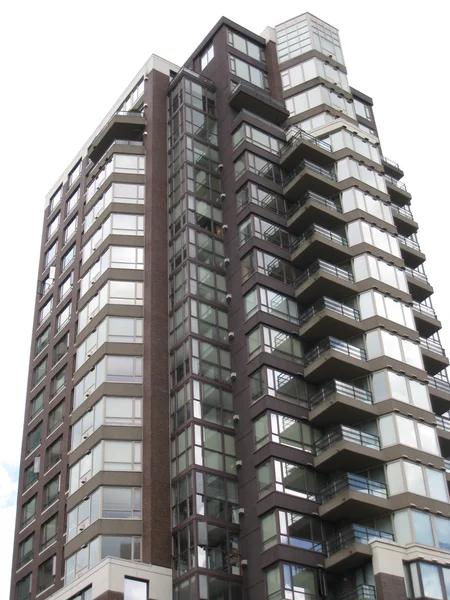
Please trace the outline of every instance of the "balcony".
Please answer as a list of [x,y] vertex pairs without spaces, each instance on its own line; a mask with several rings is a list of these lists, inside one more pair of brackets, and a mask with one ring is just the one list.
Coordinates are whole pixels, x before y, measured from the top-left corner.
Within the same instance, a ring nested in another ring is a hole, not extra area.
[[320,299],[300,315],[300,334],[302,338],[307,341],[316,341],[324,338],[331,330],[338,338],[345,338],[357,335],[361,332],[360,321],[360,314],[358,310],[327,297]]
[[450,383],[446,373],[444,370],[444,374],[437,374],[434,376],[428,375],[428,388],[433,409],[438,414],[442,414],[450,410]]
[[402,207],[400,207],[395,204],[391,204],[391,208],[396,225],[399,233],[406,236],[416,233],[419,227],[412,214],[409,203]]
[[299,236],[291,246],[291,260],[298,268],[304,268],[315,259],[319,258],[328,261],[333,261],[340,262],[350,258],[350,255],[346,238],[318,225],[313,224],[301,235]]
[[332,160],[332,150],[331,145],[300,129],[296,128],[296,132],[280,150],[280,166],[287,171],[293,169],[302,159],[308,159],[318,164],[325,165],[329,164]]
[[335,521],[344,519],[348,520],[357,519],[364,519],[385,513],[389,510],[387,499],[388,497],[387,486],[383,483],[350,473],[346,474],[321,489],[318,494],[321,505],[319,508],[319,513],[322,518]]
[[402,182],[388,175],[385,175],[385,181],[387,186],[388,192],[393,202],[403,207],[404,205],[409,203],[412,197],[407,190],[406,185]]
[[446,416],[440,416],[436,415],[437,433],[440,445],[442,456],[450,456],[450,418]]
[[315,468],[328,471],[339,469],[346,471],[350,463],[355,471],[361,470],[382,463],[383,459],[380,450],[380,441],[378,436],[361,431],[347,426],[342,425],[337,427],[315,442],[315,449],[316,455],[314,459],[314,464]]
[[425,254],[421,251],[419,243],[415,240],[411,238],[400,235],[399,234],[398,239],[400,246],[401,253],[406,265],[414,269],[423,263],[426,259]]
[[420,271],[415,270],[405,266],[405,273],[409,287],[409,291],[414,300],[418,302],[422,302],[432,295],[434,291],[432,287],[429,283],[426,274]]
[[368,560],[372,555],[372,551],[370,546],[370,542],[375,539],[383,539],[393,541],[393,535],[390,533],[370,528],[355,524],[353,524],[326,540],[325,545],[328,557],[325,561],[325,568],[331,572],[339,572],[344,570],[353,569],[359,566]]
[[336,194],[339,190],[336,175],[331,168],[325,168],[307,160],[302,160],[287,176],[283,181],[284,194],[286,198],[292,200],[302,195],[307,191],[311,189],[315,192],[321,195],[328,196]]
[[398,163],[386,157],[381,156],[382,163],[386,174],[397,180],[403,178],[404,174]]
[[367,374],[368,370],[365,350],[352,345],[335,337],[328,337],[321,342],[304,355],[305,377],[313,382],[334,379],[337,375],[345,379],[353,379],[359,376]]
[[420,338],[420,344],[425,368],[430,375],[434,375],[444,369],[450,364],[448,359],[445,354],[445,351],[439,341],[431,339]]
[[328,427],[340,422],[344,422],[350,424],[360,422],[376,414],[373,405],[371,392],[338,380],[333,380],[322,388],[309,399],[309,407],[310,409],[309,420],[314,426],[324,427]]
[[377,600],[376,591],[375,586],[365,584],[360,584],[349,591],[338,595],[335,600]]
[[299,276],[295,282],[295,295],[300,302],[307,305],[311,304],[320,298],[329,295],[337,299],[343,299],[355,293],[353,273],[322,260],[318,260],[313,263]]
[[288,229],[293,233],[300,233],[315,223],[319,224],[326,227],[336,227],[343,224],[342,210],[340,204],[332,198],[327,198],[308,190],[299,200],[290,205],[287,215],[288,221]]
[[433,308],[429,306],[414,301],[412,307],[417,329],[419,333],[422,337],[429,337],[433,335],[442,328],[441,322],[439,321]]
[[231,93],[228,101],[231,106],[238,110],[246,109],[275,124],[280,125],[288,118],[290,113],[285,107],[284,103],[272,98],[269,93],[265,92],[262,88],[255,86],[248,82],[240,81]]
[[139,111],[119,111],[109,121],[95,138],[89,147],[88,152],[88,156],[95,164],[115,140],[115,139],[138,140],[142,140],[142,135],[145,128],[145,118],[143,113]]

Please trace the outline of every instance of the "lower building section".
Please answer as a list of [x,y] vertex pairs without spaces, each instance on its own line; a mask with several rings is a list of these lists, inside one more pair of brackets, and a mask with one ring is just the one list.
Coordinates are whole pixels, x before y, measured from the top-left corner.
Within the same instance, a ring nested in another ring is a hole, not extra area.
[[89,571],[51,596],[51,600],[168,600],[172,598],[172,569],[109,557],[103,560]]

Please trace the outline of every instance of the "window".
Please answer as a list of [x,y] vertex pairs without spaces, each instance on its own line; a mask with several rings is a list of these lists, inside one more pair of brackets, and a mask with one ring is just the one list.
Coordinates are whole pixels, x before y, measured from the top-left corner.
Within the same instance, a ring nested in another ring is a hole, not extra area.
[[121,183],[113,183],[98,200],[90,211],[85,215],[84,230],[86,233],[94,222],[111,202],[125,203],[130,204],[144,204],[145,185]]
[[143,269],[143,260],[144,256],[142,247],[117,246],[110,246],[94,264],[84,276],[81,280],[80,289],[81,298],[87,291],[108,268],[125,269]]
[[39,478],[39,470],[40,464],[39,459],[34,461],[33,461],[33,462],[24,469],[24,476],[23,481],[24,491],[30,488],[33,484],[37,482]]
[[48,418],[48,430],[47,435],[49,435],[58,427],[63,423],[64,419],[65,406],[64,401],[59,404],[49,413]]
[[32,377],[32,385],[34,386],[36,385],[45,377],[47,368],[47,357],[39,363],[35,368],[34,366]]
[[286,229],[263,219],[256,215],[252,215],[239,225],[239,237],[240,245],[242,245],[252,237],[252,236],[257,237],[277,246],[291,251],[291,244],[294,240],[296,236],[292,237]]
[[279,543],[316,552],[323,552],[322,542],[323,538],[321,524],[320,520],[307,515],[289,511],[277,510],[262,517],[261,522],[261,527],[263,546],[263,551]]
[[204,426],[194,425],[195,449],[195,463],[213,469],[232,474],[236,474],[235,438],[231,435],[225,434],[220,431]]
[[419,449],[425,452],[439,456],[441,456],[435,428],[424,423],[419,423],[412,419],[397,415],[390,414],[379,418],[379,424],[380,435],[383,448],[395,444],[401,444]]
[[270,211],[283,216],[287,215],[287,206],[285,200],[281,195],[277,194],[251,182],[249,182],[238,191],[236,195],[238,210],[242,209],[250,202],[258,205]]
[[55,344],[53,351],[53,364],[55,364],[63,357],[67,354],[69,346],[69,331]]
[[242,79],[260,88],[267,90],[269,89],[267,74],[260,69],[230,54],[230,69],[233,74]]
[[239,157],[234,163],[235,177],[237,181],[245,172],[247,170],[274,183],[281,184],[282,182],[282,173],[279,165],[247,151],[242,154]]
[[64,281],[59,287],[58,297],[58,301],[59,301],[63,300],[72,289],[73,287],[73,280],[74,276],[73,271]]
[[221,424],[229,427],[233,427],[233,405],[231,392],[220,387],[210,383],[197,381],[196,379],[191,379],[186,385],[177,390],[171,397],[172,430],[180,427],[189,419],[192,412],[199,418],[212,423]]
[[395,538],[397,542],[403,545],[415,542],[421,544],[433,546],[446,550],[450,550],[450,519],[427,513],[417,510],[402,510],[393,514],[393,519]]
[[398,301],[391,297],[375,291],[368,291],[359,295],[358,301],[361,318],[363,320],[371,317],[377,315],[409,328],[415,330],[415,323],[411,307],[400,301]]
[[75,596],[70,598],[70,600],[92,600],[92,587],[90,587],[80,592]]
[[56,568],[56,554],[43,563],[38,567],[37,592],[40,593],[50,587],[54,584],[54,580]]
[[78,188],[70,197],[67,201],[66,204],[66,216],[68,216],[73,209],[74,209],[78,202],[80,197],[80,188]]
[[298,305],[295,300],[282,294],[260,286],[256,286],[244,297],[246,318],[248,319],[258,311],[262,311],[295,324],[299,324],[298,311]]
[[252,359],[261,352],[265,352],[278,357],[301,363],[303,354],[301,343],[298,339],[282,331],[264,326],[260,326],[247,335],[247,339],[249,358]]
[[382,260],[377,259],[373,256],[367,254],[355,257],[352,262],[355,283],[368,278],[373,278],[401,291],[409,293],[408,285],[406,280],[405,271]]
[[425,410],[431,411],[429,394],[427,385],[394,372],[385,370],[374,373],[371,377],[371,385],[374,402],[378,402],[386,400],[390,398],[414,405]]
[[292,286],[297,278],[298,273],[294,266],[289,262],[262,251],[256,250],[246,255],[241,261],[241,265],[243,281],[246,281],[256,272]]
[[282,141],[257,128],[246,123],[244,123],[232,134],[233,150],[243,142],[247,141],[263,149],[276,155],[278,155],[283,143]]
[[358,99],[354,98],[355,109],[357,115],[371,121],[372,120],[371,109],[369,105],[363,102]]
[[257,45],[257,44],[230,30],[228,32],[228,39],[229,45],[242,52],[248,55],[252,58],[260,61],[265,62],[265,56],[264,49]]
[[386,182],[385,184],[384,174],[370,167],[366,166],[352,158],[345,158],[338,161],[336,170],[337,180],[342,181],[349,178],[354,178],[382,192],[387,193]]
[[27,436],[26,449],[26,453],[29,454],[35,450],[39,446],[41,442],[42,426],[42,420],[36,427],[29,432]]
[[355,187],[351,187],[341,192],[340,199],[343,212],[346,213],[356,209],[359,209],[372,215],[388,223],[393,224],[392,209],[387,204]]
[[214,57],[214,47],[212,43],[201,56],[200,61],[201,66],[201,70],[204,70],[205,68]]
[[103,222],[101,226],[94,234],[85,245],[82,250],[82,263],[84,264],[93,254],[104,240],[110,235],[135,235],[133,236],[143,235],[144,231],[144,215],[122,214],[113,213]]
[[48,345],[50,333],[50,327],[47,327],[37,338],[35,344],[35,352],[36,356],[38,354]]
[[[62,454],[62,449],[63,437],[61,436],[46,449],[45,458],[45,470],[48,470],[58,463],[61,458]],[[64,406],[62,402],[60,406]],[[50,412],[49,419],[50,419],[51,414]]]
[[358,244],[365,243],[369,244],[375,247],[398,258],[401,258],[401,254],[399,244],[397,237],[382,230],[362,220],[358,220],[348,224],[346,228],[348,244],[350,247]]
[[348,83],[346,74],[329,63],[316,58],[312,58],[295,65],[285,70],[281,71],[281,75],[283,90],[287,90],[297,86],[317,77],[325,79],[345,90],[349,92],[350,90]]
[[58,229],[60,220],[60,214],[58,214],[51,222],[48,226],[47,233],[47,239],[50,239],[53,235]]
[[53,302],[53,298],[52,298],[46,302],[41,308],[39,311],[38,320],[38,324],[40,324],[50,315],[52,308]]
[[263,367],[253,373],[250,377],[252,399],[253,403],[266,394],[288,402],[308,407],[306,385],[304,379],[296,375],[271,368]]
[[[311,600],[318,597],[317,583],[318,575],[318,571],[308,567],[303,567],[299,565],[291,563],[279,563],[265,572],[266,584],[267,600],[277,600],[283,598],[294,598],[299,594],[305,599]],[[322,598],[326,595],[321,593]]]
[[58,513],[51,518],[42,525],[41,528],[40,547],[41,551],[46,548],[51,544],[56,541],[57,537],[58,529]]
[[430,598],[444,600],[450,599],[450,568],[435,564],[419,561],[405,564],[405,581],[408,598]]
[[38,395],[33,398],[30,402],[29,417],[29,421],[30,421],[42,411],[44,404],[44,393],[45,389],[43,389]]
[[36,495],[25,503],[21,508],[21,518],[20,523],[21,529],[27,527],[30,523],[36,519],[37,509],[37,495]]
[[75,259],[76,251],[76,245],[74,244],[63,256],[61,260],[61,273],[73,263]]
[[17,568],[19,569],[27,563],[33,559],[34,537],[34,533],[29,536],[19,543],[18,548]]
[[381,165],[381,155],[378,143],[373,143],[366,139],[362,135],[358,135],[354,132],[343,129],[337,131],[332,133],[327,137],[321,138],[321,140],[331,145],[333,153],[334,152],[343,148],[349,148],[368,159]]
[[196,503],[195,503],[197,514],[216,519],[220,519],[235,523],[239,523],[237,482],[222,476],[204,473],[195,472],[196,490]]
[[293,96],[287,98],[285,102],[287,110],[289,110],[291,117],[295,116],[321,105],[327,105],[345,114],[351,118],[355,118],[355,111],[353,102],[349,100],[339,93],[329,89],[323,85],[319,85]]
[[69,176],[69,186],[73,185],[73,184],[76,180],[80,176],[82,167],[82,162],[81,159],[70,173]]
[[386,466],[387,480],[390,495],[398,494],[406,491],[423,496],[429,497],[439,501],[448,502],[448,491],[444,473],[436,469],[402,460],[390,463]]
[[69,322],[71,314],[71,310],[72,306],[70,301],[66,306],[57,316],[57,332],[61,329]]
[[180,308],[175,311],[170,319],[171,344],[176,344],[190,331],[213,340],[217,340],[228,344],[228,322],[227,313],[202,302],[191,299],[190,302],[185,302]]
[[278,491],[290,495],[302,498],[308,498],[314,500],[317,488],[316,475],[313,471],[296,464],[278,460],[269,461],[257,468],[257,476],[259,496],[261,498],[273,491]]
[[50,199],[49,204],[49,212],[51,213],[60,203],[62,198],[63,192],[63,187],[61,186],[53,195]]
[[384,355],[405,363],[419,369],[424,369],[423,365],[422,356],[419,344],[403,338],[384,330],[376,329],[365,334],[365,344],[368,360]]
[[43,510],[47,509],[50,506],[59,498],[60,486],[60,474],[53,478],[47,483],[45,485],[43,489]]
[[64,229],[64,243],[66,243],[75,233],[77,229],[78,219],[77,215]]
[[52,398],[58,394],[66,386],[67,380],[67,366],[66,366],[58,372],[51,380],[51,396]]
[[44,261],[44,268],[46,268],[51,264],[55,257],[57,252],[58,247],[58,243],[57,241],[46,251]]
[[270,442],[272,442],[297,448],[309,453],[313,453],[314,444],[322,435],[321,431],[312,427],[307,423],[295,418],[272,412],[268,412],[257,419],[254,424],[255,447],[257,449]]
[[148,590],[148,582],[127,577],[124,577],[124,600],[147,600],[149,591]]
[[32,574],[31,572],[25,576],[25,577],[18,581],[16,587],[14,600],[29,600],[31,596],[31,592],[32,588],[31,589],[32,579]]

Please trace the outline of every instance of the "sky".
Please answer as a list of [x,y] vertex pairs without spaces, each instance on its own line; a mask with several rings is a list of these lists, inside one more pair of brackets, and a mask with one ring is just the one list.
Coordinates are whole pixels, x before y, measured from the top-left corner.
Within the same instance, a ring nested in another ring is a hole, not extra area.
[[0,422],[0,529],[3,541],[0,547],[0,599],[8,598],[17,483],[32,324],[45,195],[152,52],[180,66],[222,15],[257,33],[307,11],[339,28],[350,84],[375,99],[374,109],[384,155],[400,163],[408,190],[412,193],[412,212],[420,225],[419,242],[427,255],[426,272],[436,292],[432,300],[444,327],[440,340],[450,350],[450,312],[446,295],[450,298],[449,185],[442,185],[447,173],[450,135],[448,65],[448,29],[450,2],[435,0],[425,4],[408,0],[365,2],[360,0],[299,2],[244,2],[240,0],[199,3],[142,1],[132,4],[110,0],[51,1],[24,0],[3,5],[0,28],[1,122],[0,172],[3,178],[3,203],[4,229],[0,241],[4,280],[0,311],[3,316],[3,413]]

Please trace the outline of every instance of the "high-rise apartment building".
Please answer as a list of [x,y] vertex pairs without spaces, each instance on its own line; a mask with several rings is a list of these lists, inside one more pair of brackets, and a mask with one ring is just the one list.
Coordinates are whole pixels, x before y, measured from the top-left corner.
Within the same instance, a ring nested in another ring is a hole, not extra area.
[[223,17],[181,68],[153,55],[51,190],[46,203],[26,407],[10,600],[169,600],[349,600],[450,599],[450,435],[450,385],[445,369],[449,363],[437,336],[441,326],[430,301],[433,290],[426,276],[410,201],[399,165],[383,156],[370,97],[349,86],[338,30],[307,13],[257,35]]

